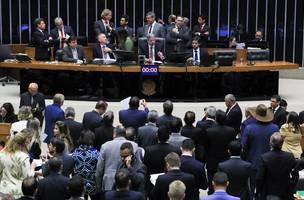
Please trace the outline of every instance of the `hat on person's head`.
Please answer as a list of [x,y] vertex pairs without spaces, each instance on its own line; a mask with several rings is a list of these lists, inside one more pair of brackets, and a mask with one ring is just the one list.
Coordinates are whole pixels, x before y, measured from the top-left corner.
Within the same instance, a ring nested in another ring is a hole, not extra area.
[[257,121],[266,122],[270,122],[272,121],[274,117],[273,112],[269,109],[263,104],[259,104],[253,112],[253,109],[249,109],[249,111],[252,115]]

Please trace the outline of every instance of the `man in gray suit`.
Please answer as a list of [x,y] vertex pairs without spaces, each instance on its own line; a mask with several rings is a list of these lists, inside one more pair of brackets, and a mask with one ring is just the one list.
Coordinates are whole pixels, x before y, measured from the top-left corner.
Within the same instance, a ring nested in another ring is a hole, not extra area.
[[158,112],[155,110],[151,110],[148,114],[148,123],[144,126],[138,128],[138,133],[137,137],[138,143],[139,146],[144,148],[148,146],[157,144],[158,143],[158,139],[157,135],[158,127],[156,126],[156,122],[158,118]]
[[137,151],[138,147],[138,145],[134,142],[126,140],[126,132],[125,128],[121,125],[119,125],[115,127],[113,135],[113,140],[107,142],[101,146],[100,152],[100,156],[97,164],[96,175],[96,180],[97,190],[108,191],[113,189],[113,185],[115,181],[115,174],[117,170],[117,168],[121,160],[120,153],[120,146],[124,143],[129,141],[132,145],[135,153]]
[[190,138],[182,136],[180,132],[182,127],[182,123],[181,119],[177,118],[172,121],[171,122],[171,134],[169,138],[168,143],[173,145],[179,148],[180,149],[184,140]]
[[68,46],[64,47],[63,50],[63,56],[62,58],[64,62],[72,62],[82,64],[85,57],[84,50],[82,46],[77,44],[77,39],[75,36],[71,36],[68,40]]
[[143,28],[143,37],[147,37],[148,34],[152,34],[156,37],[164,38],[166,37],[165,32],[164,26],[161,24],[156,22],[155,19],[155,13],[152,12],[148,12],[146,15],[146,19],[147,23]]

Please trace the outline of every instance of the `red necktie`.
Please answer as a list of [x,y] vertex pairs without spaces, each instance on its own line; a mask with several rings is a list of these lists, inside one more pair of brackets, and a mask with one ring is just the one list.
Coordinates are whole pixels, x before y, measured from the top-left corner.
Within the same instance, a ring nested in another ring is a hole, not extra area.
[[65,37],[63,31],[63,29],[61,29],[60,32],[61,37],[60,48],[63,48],[64,46]]

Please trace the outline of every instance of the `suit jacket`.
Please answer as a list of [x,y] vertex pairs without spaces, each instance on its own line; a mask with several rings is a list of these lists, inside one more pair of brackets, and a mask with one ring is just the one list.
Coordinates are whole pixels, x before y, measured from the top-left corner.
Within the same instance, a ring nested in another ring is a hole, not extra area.
[[103,124],[99,127],[94,129],[96,130],[94,131],[95,137],[95,142],[94,147],[99,150],[103,144],[109,141],[113,140],[113,133],[114,127],[111,125],[107,125]]
[[144,196],[139,192],[133,191],[110,191],[105,193],[105,200],[144,200]]
[[185,199],[190,200],[197,200],[199,199],[199,195],[197,185],[196,187],[194,176],[191,174],[185,173],[179,170],[172,170],[163,175],[158,176],[155,186],[153,190],[153,196],[155,200],[169,200],[168,196],[169,184],[174,181],[176,180],[180,180],[181,181],[185,184],[186,188],[185,195]]
[[137,144],[131,141],[129,141],[122,137],[117,137],[111,141],[107,142],[101,146],[100,152],[100,156],[97,164],[96,175],[96,179],[97,187],[100,188],[102,182],[102,189],[103,191],[107,191],[112,190],[115,181],[114,179],[117,168],[121,160],[120,153],[120,147],[123,143],[128,142],[132,144],[134,152],[136,152],[138,148]]
[[101,20],[99,20],[94,23],[94,31],[95,29],[96,39],[97,37],[100,33],[104,33],[108,39],[109,43],[113,44],[114,43],[115,35],[115,29],[114,29],[115,27],[113,23],[111,21],[109,24],[112,29],[111,31],[110,29],[105,27],[103,21]]
[[237,157],[233,157],[228,160],[220,163],[219,163],[218,167],[218,171],[225,172],[228,176],[229,184],[227,188],[227,193],[234,196],[239,197],[242,199],[249,199],[248,182],[248,180],[251,174],[251,164],[248,162],[244,161]]
[[[93,50],[93,58],[103,58],[102,49],[100,44],[98,43],[96,43]],[[114,53],[108,53],[110,58],[113,59],[115,59],[115,57]],[[110,46],[109,48],[111,48]]]
[[[166,36],[164,26],[162,24],[155,22],[155,24],[154,25],[151,33],[156,37],[165,38]],[[143,31],[143,37],[147,37],[150,25],[146,24],[145,26],[144,24]]]
[[158,143],[158,144],[146,147],[145,151],[144,160],[143,158],[144,163],[146,166],[149,174],[162,173],[164,172],[165,168],[165,163],[164,159],[169,153],[174,152],[180,154],[181,154],[180,149],[170,144],[166,143]]
[[171,122],[176,119],[178,118],[178,117],[171,115],[167,115],[165,114],[163,115],[158,118],[156,123],[157,127],[164,126],[171,127]]
[[215,125],[215,126],[206,130],[207,136],[206,146],[207,156],[207,167],[206,165],[207,170],[211,170],[216,171],[218,167],[218,163],[226,160],[229,159],[228,148],[228,144],[233,140],[236,138],[236,134],[233,128],[227,126],[221,125]]
[[79,146],[79,144],[78,140],[80,136],[82,130],[84,129],[82,123],[80,123],[72,119],[68,118],[64,120],[64,122],[67,126],[69,128],[71,137],[75,148]]
[[[51,30],[50,34],[53,38],[54,44],[54,52],[59,49],[60,45],[59,32],[58,27],[57,29],[56,27]],[[67,39],[66,36],[67,35],[71,36],[75,36],[74,32],[71,26],[68,26],[64,25],[65,40]],[[64,40],[63,42],[65,42]]]
[[248,125],[256,122],[255,118],[251,116],[252,117],[250,117],[246,119],[241,123],[240,132],[241,137],[242,137],[245,127]]
[[35,197],[25,196],[23,196],[17,199],[18,200],[35,200]]
[[193,157],[185,155],[180,156],[181,164],[180,168],[182,172],[188,173],[193,175],[195,179],[197,187],[201,189],[207,189],[208,184],[206,176],[204,163],[202,163],[198,161]]
[[294,157],[291,153],[280,151],[282,150],[276,151],[272,150],[272,151],[266,153],[261,156],[261,160],[259,163],[256,179],[257,187],[257,193],[261,195],[261,199],[266,199],[266,195],[273,195],[277,196],[281,199],[292,199],[293,189],[294,189],[290,183],[290,176],[292,169],[296,166],[296,161]]
[[158,138],[157,133],[158,129],[154,123],[149,122],[144,126],[142,126],[138,128],[137,141],[139,146],[145,148],[145,147],[157,144],[158,140]]
[[[64,62],[75,62],[73,63],[77,62],[77,59],[74,59],[73,57],[72,48],[71,50],[70,46],[67,46],[63,48],[63,54],[62,58]],[[77,45],[76,48],[78,56],[78,60],[82,60],[85,59],[85,55],[83,47],[81,45]]]
[[19,108],[23,106],[29,106],[33,109],[37,108],[36,109],[36,111],[32,113],[34,117],[38,118],[42,126],[43,118],[43,112],[45,108],[45,99],[43,94],[39,92],[35,95],[33,97],[33,105],[31,102],[32,95],[28,92],[24,92],[26,93],[21,94],[20,99],[20,103]]
[[[208,38],[211,33],[210,32],[210,28],[209,26],[205,24],[202,30],[201,25],[198,24],[194,26],[192,30],[192,36],[195,37],[199,37],[200,40],[199,43],[200,41],[200,46],[203,47],[207,47],[207,42]],[[208,32],[210,33],[207,35],[203,34],[205,33]],[[197,32],[198,33],[201,35],[198,36]]]
[[[145,55],[147,59],[148,57],[149,59],[149,46],[147,42],[143,43],[145,44],[139,44],[139,55]],[[164,56],[164,47],[161,43],[157,43],[157,41],[154,46],[154,50],[155,60],[160,61],[161,61],[160,57],[158,56],[158,52],[162,52]]]
[[102,118],[100,114],[94,110],[90,112],[86,112],[83,117],[83,121],[82,122],[84,129],[86,129],[90,130],[94,132],[95,128],[96,128],[102,125]]
[[149,111],[148,107],[147,109],[146,107],[144,111],[142,110],[134,109],[132,108],[128,108],[130,109],[120,110],[119,113],[119,122],[125,127],[132,127],[136,130],[140,127],[144,125],[145,125],[147,119],[147,115]]
[[49,60],[51,55],[49,47],[53,46],[52,45],[52,41],[48,39],[50,35],[45,30],[41,32],[41,31],[37,29],[33,32],[32,39],[32,44],[34,45],[35,49],[35,59],[38,60],[46,61]]
[[68,193],[67,188],[69,180],[68,178],[64,176],[59,174],[52,173],[47,177],[45,178],[40,180],[38,185],[38,189],[36,197],[37,200],[55,200],[53,199],[60,200],[64,200],[68,198]]
[[274,114],[274,116],[273,123],[277,124],[279,128],[284,124],[285,124],[287,119],[286,118],[288,117],[286,117],[288,113],[281,107],[279,107]]
[[270,151],[270,147],[269,143],[271,135],[275,132],[278,132],[279,130],[278,126],[272,123],[267,123],[258,122],[250,124],[249,125],[245,127],[244,132],[241,139],[241,143],[244,151],[244,156],[246,161],[250,162],[252,165],[252,167],[255,171],[257,168],[257,162],[261,155],[266,152]]
[[173,27],[169,27],[167,30],[166,40],[167,42],[167,47],[168,51],[167,52],[171,51],[178,52],[184,52],[190,45],[191,36],[190,33],[189,29],[185,27],[180,28],[179,33],[176,33],[172,31],[175,27],[174,25]]
[[116,30],[116,36],[118,36],[120,32],[126,31],[127,35],[127,36],[132,37],[133,37],[134,31],[132,30],[134,29],[128,26],[126,26],[126,28],[120,26],[120,28],[119,26]]
[[188,138],[183,136],[179,133],[171,133],[170,137],[169,138],[168,143],[173,145],[179,148],[181,148],[182,144],[182,143],[185,139],[189,139]]
[[58,104],[51,104],[53,105],[48,105],[45,109],[45,128],[44,133],[48,135],[46,139],[45,140],[46,143],[49,143],[51,139],[52,137],[53,139],[53,130],[55,123],[55,122],[60,121],[64,121],[64,112]]
[[[62,160],[63,164],[63,168],[61,174],[66,177],[68,177],[73,173],[74,167],[75,162],[74,161],[71,155],[64,153],[56,155],[55,156],[55,157]],[[46,162],[42,167],[42,172],[44,177],[50,176],[49,175],[49,171],[48,162]]]
[[[199,57],[200,63],[205,63],[207,60],[208,52],[206,48],[199,48]],[[193,51],[195,51],[191,48],[189,51],[188,49],[189,55],[187,59],[193,57],[191,58],[195,59],[193,55]]]
[[200,200],[239,200],[240,198],[232,196],[228,194],[224,191],[218,190],[219,191],[215,191],[213,194],[203,198]]
[[225,125],[232,127],[235,129],[236,133],[238,133],[240,132],[240,128],[242,120],[242,112],[238,104],[236,103],[234,107],[228,112],[228,110],[227,108],[226,115]]

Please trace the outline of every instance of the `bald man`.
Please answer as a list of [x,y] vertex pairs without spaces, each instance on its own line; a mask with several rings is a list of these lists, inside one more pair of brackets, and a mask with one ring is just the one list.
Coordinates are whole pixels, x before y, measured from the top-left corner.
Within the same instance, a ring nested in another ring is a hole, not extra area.
[[28,89],[28,91],[20,95],[20,105],[19,107],[25,106],[29,106],[32,108],[33,116],[39,119],[41,125],[42,127],[43,117],[43,112],[45,108],[45,99],[43,94],[39,92],[38,91],[38,84],[36,83],[30,83]]

